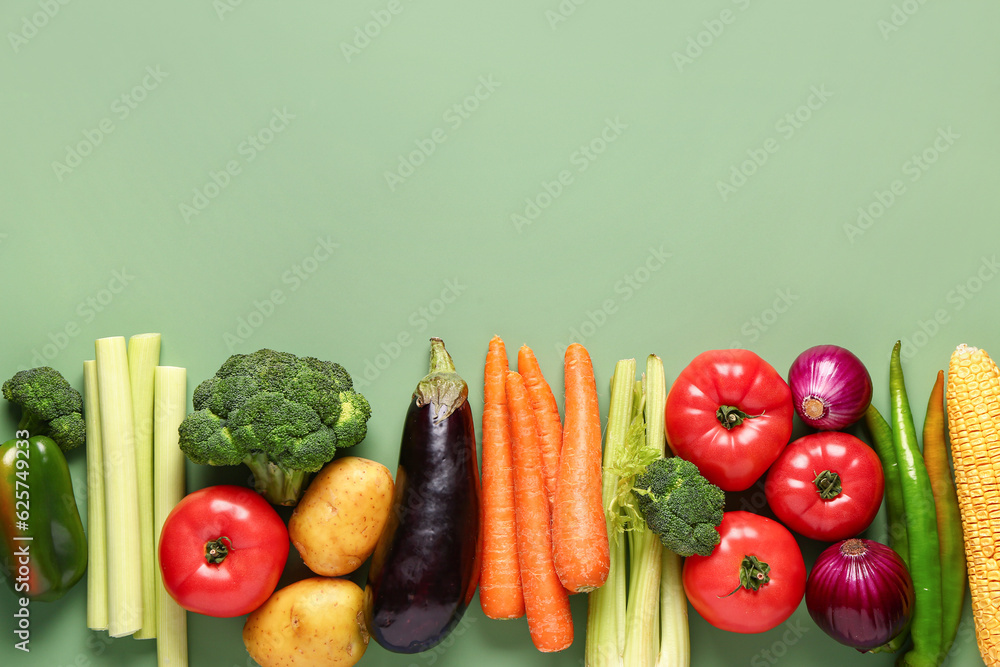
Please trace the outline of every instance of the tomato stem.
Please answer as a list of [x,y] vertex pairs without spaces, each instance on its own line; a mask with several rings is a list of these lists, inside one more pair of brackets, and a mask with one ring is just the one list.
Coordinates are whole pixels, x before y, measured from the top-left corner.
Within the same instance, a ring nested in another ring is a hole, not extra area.
[[742,424],[744,419],[750,419],[762,416],[763,412],[758,415],[750,415],[734,406],[724,405],[718,408],[716,414],[717,419],[723,427],[729,430]]
[[758,591],[760,587],[768,583],[770,579],[769,574],[770,568],[768,564],[759,560],[756,556],[750,555],[745,555],[741,563],[739,571],[739,576],[740,582],[736,588],[725,596],[718,597],[728,597],[742,589]]
[[232,547],[230,538],[223,536],[205,544],[205,555],[206,561],[210,564],[221,564],[228,555],[229,551]]
[[842,490],[842,484],[841,479],[838,473],[829,470],[825,470],[816,476],[813,482],[820,496],[824,500],[831,500],[839,495]]

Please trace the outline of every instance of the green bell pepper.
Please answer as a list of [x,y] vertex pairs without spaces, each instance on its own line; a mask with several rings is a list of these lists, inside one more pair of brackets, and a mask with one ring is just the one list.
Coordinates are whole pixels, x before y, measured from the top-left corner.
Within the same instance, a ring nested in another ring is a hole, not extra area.
[[0,446],[0,535],[3,541],[0,557],[0,569],[17,595],[40,601],[49,601],[59,599],[82,578],[87,566],[87,542],[75,499],[68,465],[62,452],[52,439],[44,436],[29,437],[28,431],[18,430],[15,438]]

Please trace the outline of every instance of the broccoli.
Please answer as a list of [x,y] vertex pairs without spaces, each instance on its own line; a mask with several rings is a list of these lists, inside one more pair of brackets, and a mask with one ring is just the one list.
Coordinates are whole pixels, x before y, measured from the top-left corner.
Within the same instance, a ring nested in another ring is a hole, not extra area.
[[717,528],[723,519],[724,492],[703,477],[694,463],[677,457],[655,459],[634,481],[633,492],[637,499],[639,508],[650,529],[659,536],[664,546],[681,556],[701,555],[707,557],[721,540]]
[[194,463],[221,466],[247,464],[254,474],[256,490],[274,504],[293,505],[299,500],[310,476],[333,458],[337,450],[352,446],[364,439],[372,409],[364,396],[354,390],[351,377],[343,367],[335,363],[263,348],[251,354],[235,354],[228,358],[214,375],[198,385],[193,394],[194,411],[186,416],[179,428],[180,447]]
[[2,385],[3,397],[21,408],[21,418],[16,429],[28,431],[31,435],[48,436],[65,452],[84,444],[86,439],[86,430],[83,415],[83,400],[81,394],[69,384],[58,371],[48,366],[19,371]]

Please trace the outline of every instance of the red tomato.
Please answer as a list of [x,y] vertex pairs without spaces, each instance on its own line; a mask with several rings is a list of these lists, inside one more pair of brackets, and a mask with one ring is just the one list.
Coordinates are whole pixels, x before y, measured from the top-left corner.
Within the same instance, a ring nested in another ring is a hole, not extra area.
[[777,518],[793,531],[812,539],[833,542],[856,536],[869,526],[880,508],[884,489],[883,469],[876,453],[864,442],[845,432],[827,431],[804,436],[790,443],[769,470],[765,485],[767,501]]
[[159,560],[165,589],[181,606],[189,611],[216,617],[233,617],[250,613],[266,601],[276,587],[289,553],[289,535],[282,519],[266,500],[249,488],[221,484],[196,491],[182,499],[165,520],[159,543]]
[[709,557],[691,556],[686,559],[683,568],[683,585],[692,606],[712,625],[724,630],[742,633],[758,633],[770,630],[786,620],[796,609],[803,597],[806,583],[806,569],[799,546],[790,532],[779,523],[762,516],[742,511],[725,512],[719,528],[721,541]]
[[778,456],[791,435],[794,410],[789,387],[776,370],[753,352],[740,349],[707,351],[697,356],[681,373],[673,384],[668,395],[665,414],[668,443],[675,454],[696,464],[706,479],[726,491],[741,491],[747,489],[762,475]]

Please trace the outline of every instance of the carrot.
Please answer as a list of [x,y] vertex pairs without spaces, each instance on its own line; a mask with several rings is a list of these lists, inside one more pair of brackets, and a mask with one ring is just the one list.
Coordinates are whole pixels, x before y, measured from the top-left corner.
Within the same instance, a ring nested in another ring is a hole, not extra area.
[[549,385],[543,376],[538,362],[533,352],[526,344],[519,349],[517,366],[518,372],[524,379],[531,405],[537,421],[541,451],[541,460],[546,492],[551,509],[554,505],[556,481],[562,442],[562,426],[557,402]]
[[574,343],[565,352],[565,391],[563,441],[557,480],[552,529],[555,567],[562,582],[570,591],[589,592],[603,585],[608,575],[610,564],[609,542],[602,500],[602,463],[600,414],[592,363],[587,350],[581,345]]
[[523,378],[515,372],[508,372],[506,378],[507,406],[510,425],[513,454],[517,552],[529,632],[536,648],[544,652],[555,652],[567,648],[573,642],[573,624],[568,595],[556,572],[552,556],[551,520],[541,467],[541,456],[536,422]]
[[515,532],[515,511],[511,440],[508,418],[505,385],[508,363],[504,343],[497,335],[490,340],[484,371],[484,402],[482,422],[482,499],[481,508],[482,552],[480,576],[480,603],[485,616],[495,619],[512,619],[522,617],[525,613],[524,599],[521,587]]

